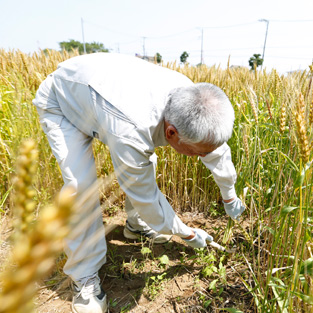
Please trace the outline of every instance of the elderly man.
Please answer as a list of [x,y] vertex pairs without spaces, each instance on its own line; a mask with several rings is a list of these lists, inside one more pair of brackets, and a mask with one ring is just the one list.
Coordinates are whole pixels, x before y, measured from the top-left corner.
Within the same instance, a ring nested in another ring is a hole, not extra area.
[[[197,248],[206,247],[206,241],[213,238],[203,230],[190,228],[181,221],[157,186],[155,179],[155,161],[154,149],[159,146],[171,145],[177,152],[190,156],[198,155],[206,167],[210,169],[223,197],[225,210],[232,218],[237,219],[245,208],[236,195],[234,187],[236,176],[229,148],[226,143],[231,136],[234,119],[234,112],[229,100],[222,90],[211,84],[203,83],[195,84],[182,74],[147,62],[137,58],[118,54],[104,53],[96,53],[72,58],[60,64],[57,70],[48,76],[41,85],[33,102],[38,111],[41,124],[60,167],[65,186],[73,186],[78,200],[97,179],[95,163],[92,148],[93,138],[97,138],[109,147],[112,160],[119,184],[126,194],[126,211],[128,216],[123,235],[131,240],[140,236],[152,239],[156,244],[169,241],[172,235],[180,236],[191,247]],[[106,293],[101,288],[98,271],[105,262],[107,249],[98,194],[86,202],[75,217],[80,225],[79,234],[70,234],[65,243],[65,251],[68,258],[63,271],[73,279],[73,297],[72,308],[74,312],[107,312]]]

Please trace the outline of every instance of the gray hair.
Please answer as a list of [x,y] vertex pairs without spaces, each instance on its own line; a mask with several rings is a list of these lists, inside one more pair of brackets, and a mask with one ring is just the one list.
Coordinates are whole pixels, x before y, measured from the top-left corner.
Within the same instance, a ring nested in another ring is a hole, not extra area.
[[188,144],[202,143],[206,143],[219,146],[228,141],[232,134],[234,119],[234,111],[229,99],[223,91],[218,87],[209,83],[197,83],[192,86],[179,88],[175,89],[170,92],[169,98],[165,108],[164,116],[165,120],[176,128],[181,142]]

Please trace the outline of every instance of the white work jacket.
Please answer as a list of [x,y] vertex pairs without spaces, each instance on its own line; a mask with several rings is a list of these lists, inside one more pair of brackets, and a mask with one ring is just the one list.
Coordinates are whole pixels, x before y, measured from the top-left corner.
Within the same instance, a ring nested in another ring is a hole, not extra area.
[[[72,58],[59,64],[58,68],[50,77],[52,81],[51,97],[55,97],[63,113],[70,122],[83,132],[91,136],[96,137],[109,147],[112,160],[120,186],[125,192],[142,219],[153,229],[163,234],[175,234],[181,236],[190,236],[190,229],[178,217],[156,184],[153,165],[150,158],[154,152],[155,147],[168,145],[165,137],[163,111],[170,93],[172,89],[193,85],[192,81],[180,73],[148,62],[135,57],[109,53],[97,53]],[[236,196],[234,186],[236,175],[228,145],[226,143],[200,160],[210,169],[224,199],[230,199]],[[42,109],[49,109],[49,95],[46,100],[34,101],[35,105]]]

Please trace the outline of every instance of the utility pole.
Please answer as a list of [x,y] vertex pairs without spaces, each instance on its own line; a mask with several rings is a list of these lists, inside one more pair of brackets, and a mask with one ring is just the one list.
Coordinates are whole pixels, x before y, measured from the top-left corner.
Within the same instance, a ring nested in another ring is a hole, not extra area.
[[86,54],[86,48],[84,36],[84,31],[83,22],[83,18],[81,18],[82,33],[83,43],[84,50],[84,54]]
[[269,21],[265,19],[260,19],[259,22],[266,22],[266,31],[264,44],[263,49],[262,59],[263,61],[261,67],[261,71],[264,63],[264,61],[265,52],[267,37],[268,31]]
[[200,63],[202,66],[203,62],[203,27],[201,30],[201,59]]
[[143,39],[143,57],[147,56],[146,55],[145,48],[145,41],[146,37],[142,37]]

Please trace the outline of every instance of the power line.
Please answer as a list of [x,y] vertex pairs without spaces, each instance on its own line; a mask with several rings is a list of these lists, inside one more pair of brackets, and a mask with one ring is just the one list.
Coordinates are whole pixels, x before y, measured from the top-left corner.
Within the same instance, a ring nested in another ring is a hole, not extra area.
[[308,60],[308,59],[312,60],[312,56],[304,57],[296,57],[280,56],[269,56],[267,57],[274,58],[288,59],[299,60]]
[[131,34],[118,31],[114,30],[108,28],[94,23],[89,21],[84,20],[84,22],[90,24],[99,28],[101,28],[113,33],[119,34],[125,36],[133,37],[137,37],[140,38],[140,36]]
[[[87,24],[87,23],[96,27],[103,29],[108,32],[121,35],[133,40],[115,43],[116,44],[119,52],[120,46],[124,46],[133,44],[137,44],[134,50],[140,49],[140,42],[144,55],[147,54],[146,44],[150,50],[150,45],[154,50],[158,44],[158,50],[164,50],[163,53],[170,55],[176,55],[178,50],[181,49],[182,44],[187,45],[187,50],[192,58],[200,58],[202,64],[204,58],[218,58],[222,55],[210,55],[209,53],[220,51],[225,51],[229,55],[236,52],[233,51],[240,51],[256,49],[260,49],[263,47],[247,47],[223,48],[217,49],[213,47],[205,49],[203,44],[204,42],[204,31],[211,29],[223,29],[241,27],[258,24],[257,20],[245,23],[228,25],[214,26],[199,27],[183,30],[179,32],[166,35],[154,36],[144,36],[136,35],[122,31],[118,31],[89,21],[82,20],[82,23]],[[277,20],[273,19],[268,22],[279,23],[298,23],[313,22],[313,20]],[[297,57],[277,56],[271,55],[266,58],[275,58],[301,60],[307,60],[312,58],[303,56]],[[312,48],[308,47],[280,46],[272,47],[271,46],[266,49],[279,49]],[[230,55],[233,60],[241,57],[245,58],[249,56],[245,55],[239,56],[237,55]],[[171,43],[175,43],[175,45],[169,44],[167,39],[169,39],[176,37]],[[200,49],[188,50],[188,47],[192,48],[192,46],[202,48]],[[199,28],[201,32],[201,34],[199,38]],[[181,35],[185,35],[182,41]],[[160,43],[156,41],[160,39]]]
[[309,22],[313,22],[313,20],[268,20],[271,22],[281,22],[285,23],[285,22],[287,23],[291,22],[289,23],[294,23]]
[[[135,37],[142,38],[143,36],[126,33],[114,30],[108,28],[92,22],[84,20],[84,22],[92,25],[106,30],[113,33],[122,34],[120,35]],[[177,33],[161,36],[144,36],[145,38],[152,39],[160,39],[173,37],[178,36],[184,34],[188,32],[194,31],[197,29],[195,28],[191,29],[190,29],[182,31]]]
[[138,39],[130,41],[124,42],[119,42],[120,45],[126,45],[134,43],[139,41],[141,38],[139,37]]
[[[161,39],[174,37],[185,34],[189,32],[198,31],[199,27],[196,27],[179,32],[170,34],[169,35],[155,36],[144,36],[146,39]],[[88,21],[84,20],[84,22],[103,29],[110,32],[126,36],[133,37],[142,38],[143,36],[137,35],[132,34],[114,30],[95,23]],[[229,28],[240,27],[259,23],[255,21],[252,22],[243,23],[239,24],[235,24],[220,26],[211,26],[201,27],[201,29],[218,29]],[[307,22],[313,22],[313,20],[267,20],[270,22],[281,22],[285,23],[290,22],[294,23]]]
[[224,26],[215,26],[203,27],[203,29],[212,29],[227,28],[239,27],[249,25],[258,23],[255,21],[253,22],[244,23],[240,24],[236,24]]
[[192,29],[191,29],[180,32],[168,35],[160,36],[149,36],[145,38],[152,39],[161,39],[175,37],[180,35],[185,34],[189,32],[195,31],[198,29],[194,28]]
[[[194,27],[196,28],[187,29],[183,31],[167,35],[157,36],[145,36],[146,39],[161,39],[174,37],[185,34],[191,32],[198,31],[199,27]],[[213,26],[201,27],[201,29],[213,29],[228,28],[239,27],[254,24],[258,23],[255,20],[254,22],[250,22],[246,23],[229,25],[223,26]],[[114,30],[108,28],[92,22],[84,20],[85,24],[86,22],[97,27],[102,28],[108,31],[126,36],[128,36],[141,38],[144,36],[135,35],[118,31]]]

